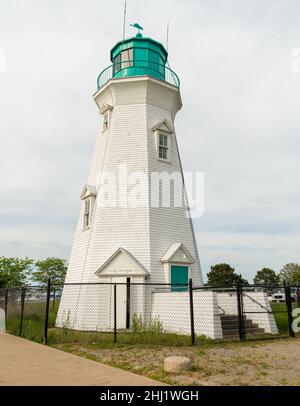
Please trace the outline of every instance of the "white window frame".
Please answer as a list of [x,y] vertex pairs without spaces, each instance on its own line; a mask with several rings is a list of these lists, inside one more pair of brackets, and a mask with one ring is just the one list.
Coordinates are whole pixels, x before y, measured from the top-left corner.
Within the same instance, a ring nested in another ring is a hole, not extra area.
[[[91,205],[92,207],[91,197],[88,197],[83,200],[84,204],[83,219],[83,229],[86,229],[90,227],[91,221]],[[86,210],[87,208],[88,206],[88,210]],[[88,219],[86,222],[86,218]]]
[[[85,230],[89,229],[91,225],[95,202],[95,196],[91,195],[82,199],[83,201],[83,214],[82,225],[82,229]],[[88,211],[86,211],[86,210],[88,206]],[[88,219],[88,221],[85,220]]]
[[106,110],[103,114],[102,123],[102,132],[106,131],[109,128],[110,124],[110,110]]
[[97,192],[95,187],[91,185],[85,185],[82,192],[80,197],[83,205],[81,211],[82,209],[82,230],[84,230],[89,229],[92,223],[94,208],[96,200]]
[[[171,163],[171,156],[172,152],[171,147],[171,134],[161,130],[157,130],[156,133],[157,154],[157,158],[159,161]],[[166,137],[167,141],[167,145],[165,146],[161,145],[160,142],[160,135]],[[166,158],[160,157],[160,148],[165,148],[166,150],[167,157]]]
[[112,106],[105,103],[100,107],[100,113],[102,116],[102,132],[104,132],[109,129],[111,120],[111,112],[113,108]]

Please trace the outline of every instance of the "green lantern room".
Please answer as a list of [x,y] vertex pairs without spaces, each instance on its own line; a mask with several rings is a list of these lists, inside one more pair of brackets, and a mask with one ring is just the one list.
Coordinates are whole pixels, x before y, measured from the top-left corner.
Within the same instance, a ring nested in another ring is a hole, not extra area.
[[179,87],[179,80],[175,72],[166,66],[167,62],[168,54],[163,45],[157,41],[151,38],[143,37],[139,30],[136,36],[119,42],[111,49],[110,56],[112,65],[101,72],[98,78],[98,91],[109,79],[117,79],[138,76],[149,76],[162,81],[165,81],[174,86]]

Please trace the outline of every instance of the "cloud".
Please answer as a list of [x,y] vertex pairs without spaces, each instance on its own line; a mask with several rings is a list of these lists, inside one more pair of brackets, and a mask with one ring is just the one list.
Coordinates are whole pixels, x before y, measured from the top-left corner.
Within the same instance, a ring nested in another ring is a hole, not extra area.
[[224,262],[228,263],[235,268],[238,273],[242,272],[246,276],[251,284],[256,272],[264,267],[269,267],[278,272],[286,262],[299,262],[299,249],[300,237],[298,232],[288,232],[284,233],[280,232],[251,232],[247,231],[235,232],[226,231],[222,232],[205,230],[203,233],[197,232],[197,238],[200,244],[200,259],[202,256],[202,267],[205,274],[210,271],[210,266],[219,263]]

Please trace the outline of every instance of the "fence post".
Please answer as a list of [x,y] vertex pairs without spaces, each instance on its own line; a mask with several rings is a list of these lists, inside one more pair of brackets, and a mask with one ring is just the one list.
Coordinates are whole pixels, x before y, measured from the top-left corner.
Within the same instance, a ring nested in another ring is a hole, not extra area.
[[51,280],[49,277],[47,284],[47,288],[46,307],[45,317],[44,334],[44,343],[47,344],[48,340],[48,326],[49,314],[49,310],[51,291]]
[[114,287],[114,337],[113,342],[116,343],[117,341],[117,285],[115,282]]
[[25,289],[26,288],[22,287],[21,292],[21,310],[20,325],[19,336],[22,336],[23,322],[24,309],[25,299]]
[[130,278],[127,278],[126,283],[126,329],[130,329],[130,309],[131,293],[131,289]]
[[285,283],[284,285],[285,289],[285,296],[287,309],[288,321],[289,334],[291,337],[295,337],[294,332],[292,328],[293,319],[292,314],[292,302],[291,298],[290,285]]
[[5,293],[5,326],[7,326],[7,322],[8,306],[8,288],[6,288]]
[[53,292],[53,306],[52,307],[54,311],[55,309],[55,304],[56,296],[55,298],[56,292],[54,287]]
[[297,289],[297,306],[300,307],[300,291],[298,286]]
[[194,315],[193,296],[193,292],[192,279],[189,279],[189,290],[190,308],[190,315],[191,333],[191,345],[194,346],[195,344],[195,336],[194,319]]
[[236,287],[237,293],[237,303],[238,317],[239,335],[240,341],[245,341],[245,340],[244,319],[242,301],[242,294],[243,296],[242,284],[239,282],[238,282]]

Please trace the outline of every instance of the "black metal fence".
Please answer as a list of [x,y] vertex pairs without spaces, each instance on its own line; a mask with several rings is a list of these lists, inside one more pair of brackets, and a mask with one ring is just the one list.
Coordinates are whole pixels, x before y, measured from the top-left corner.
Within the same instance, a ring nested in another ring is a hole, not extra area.
[[295,320],[298,313],[293,312],[294,308],[300,308],[300,288],[296,286],[238,285],[229,287],[221,286],[214,287],[202,286],[194,286],[191,279],[188,285],[178,285],[146,283],[131,283],[129,278],[121,278],[119,283],[67,283],[61,286],[53,284],[49,280],[47,286],[28,286],[10,289],[0,289],[0,308],[5,312],[6,328],[9,333],[24,337],[39,342],[54,344],[79,343],[97,344],[102,343],[188,345],[200,344],[205,340],[245,340],[291,336],[295,335]]
[[[271,286],[261,286],[257,285],[249,286],[242,286],[241,284],[237,290],[238,300],[241,308],[240,313],[241,317],[240,324],[240,331],[239,336],[241,341],[252,339],[257,335],[268,338],[287,336],[295,337],[295,332],[293,326],[294,317],[296,319],[298,313],[293,313],[293,309],[300,308],[300,288],[296,286],[285,285],[278,287]],[[266,303],[264,297],[268,299]]]

